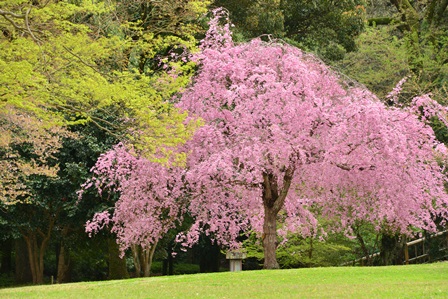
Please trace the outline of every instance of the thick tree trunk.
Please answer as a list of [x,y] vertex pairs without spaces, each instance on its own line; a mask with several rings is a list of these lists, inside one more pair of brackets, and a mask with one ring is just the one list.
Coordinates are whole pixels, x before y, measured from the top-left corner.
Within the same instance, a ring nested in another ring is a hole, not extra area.
[[279,265],[276,258],[276,251],[278,243],[277,236],[276,220],[278,212],[271,208],[265,206],[265,214],[263,228],[263,238],[264,260],[264,264],[263,269],[278,269]]
[[49,220],[48,221],[47,225],[43,231],[40,227],[34,228],[24,228],[21,230],[21,234],[26,243],[32,276],[33,276],[33,284],[43,284],[44,280],[44,256],[49,243],[52,231],[54,227],[55,222],[59,214],[59,210],[57,210],[53,213],[46,211],[44,212],[43,219]]
[[149,250],[147,249],[142,251],[144,255],[144,264],[143,271],[144,277],[148,277],[150,276],[152,263],[153,258],[157,244],[157,241],[156,243],[152,245],[152,246]]
[[18,284],[25,284],[32,283],[33,279],[29,262],[28,252],[26,242],[22,239],[16,239],[15,242],[15,282]]
[[108,279],[122,279],[129,278],[129,274],[127,270],[127,267],[125,258],[120,258],[120,252],[118,244],[117,244],[115,239],[111,238],[108,241],[109,264],[109,270]]
[[142,250],[143,262],[143,276],[145,277],[149,277],[150,275],[151,266],[152,262],[152,255],[154,246],[153,248],[152,246],[151,250]]
[[65,247],[63,243],[62,245],[61,243],[58,256],[57,273],[57,282],[60,283],[69,282],[70,280],[70,254],[68,248]]
[[0,250],[1,252],[0,273],[8,273],[12,272],[12,250],[13,240],[11,239],[7,239],[3,241],[2,241]]
[[46,234],[41,242],[39,242],[37,232],[29,231],[23,236],[27,245],[29,259],[31,271],[33,278],[33,284],[43,284],[44,280],[44,274],[43,276],[44,268],[44,255],[47,248],[48,242],[51,234]]
[[263,173],[263,187],[262,194],[265,216],[264,214],[263,235],[264,263],[263,269],[278,269],[279,265],[276,258],[276,251],[278,243],[277,236],[277,216],[279,212],[283,207],[290,187],[295,168],[293,164],[292,164],[284,171],[283,184],[282,188],[279,188],[277,177],[271,173],[267,172]]
[[151,267],[154,254],[157,244],[157,242],[149,249],[143,249],[142,247],[138,245],[134,245],[131,247],[132,251],[134,264],[136,271],[136,277],[149,277],[150,275]]

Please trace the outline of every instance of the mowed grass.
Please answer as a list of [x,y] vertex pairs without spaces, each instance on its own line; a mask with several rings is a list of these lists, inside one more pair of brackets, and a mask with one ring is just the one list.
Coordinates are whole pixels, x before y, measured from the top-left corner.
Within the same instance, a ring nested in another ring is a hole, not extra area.
[[0,289],[0,298],[161,298],[314,298],[448,298],[448,262],[432,264],[384,267],[346,267],[251,271],[157,277],[97,282],[90,282]]

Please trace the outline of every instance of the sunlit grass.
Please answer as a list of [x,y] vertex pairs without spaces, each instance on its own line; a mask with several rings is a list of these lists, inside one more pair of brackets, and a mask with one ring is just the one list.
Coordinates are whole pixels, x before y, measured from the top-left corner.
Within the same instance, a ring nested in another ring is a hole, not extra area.
[[111,281],[79,283],[0,289],[0,298],[155,298],[329,298],[448,298],[448,262],[434,264],[386,267],[347,267],[282,270],[234,272],[157,277]]

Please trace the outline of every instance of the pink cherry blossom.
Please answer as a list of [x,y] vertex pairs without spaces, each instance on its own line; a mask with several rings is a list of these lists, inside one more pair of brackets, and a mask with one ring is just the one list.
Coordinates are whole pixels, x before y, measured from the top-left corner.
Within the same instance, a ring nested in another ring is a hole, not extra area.
[[[314,56],[281,42],[266,43],[256,39],[248,43],[235,45],[229,38],[225,27],[215,28],[219,22],[214,20],[201,52],[198,56],[199,71],[191,87],[179,97],[178,107],[189,112],[191,117],[203,118],[204,124],[183,149],[189,153],[187,178],[190,194],[189,211],[196,221],[189,232],[179,237],[185,246],[197,241],[200,233],[209,234],[221,244],[230,247],[239,247],[238,236],[254,230],[262,237],[265,253],[265,269],[278,267],[275,257],[275,250],[278,242],[277,229],[308,235],[315,231],[316,218],[311,211],[320,211],[325,216],[338,220],[340,230],[350,230],[351,225],[357,221],[372,222],[379,230],[384,229],[409,234],[413,228],[435,230],[434,215],[447,217],[448,200],[444,187],[445,178],[435,158],[436,151],[441,148],[431,128],[419,119],[421,109],[424,113],[423,121],[434,115],[442,117],[445,110],[438,106],[427,96],[415,98],[415,105],[424,108],[408,109],[388,108],[369,91],[359,87],[350,87],[334,72]],[[400,90],[398,86],[391,97]]]
[[[350,85],[317,58],[281,41],[266,43],[258,39],[237,45],[232,42],[228,25],[221,26],[223,11],[218,9],[200,51],[194,58],[200,68],[190,87],[177,97],[177,107],[189,112],[189,120],[202,119],[203,124],[189,141],[178,150],[188,154],[186,169],[166,167],[139,157],[121,145],[102,156],[93,170],[97,178],[92,182],[100,191],[107,187],[121,193],[110,221],[123,249],[135,244],[146,246],[154,243],[187,212],[195,219],[190,230],[178,236],[177,241],[188,247],[198,241],[200,233],[205,233],[221,245],[232,248],[240,247],[239,238],[244,233],[257,232],[264,243],[265,268],[278,268],[275,252],[279,240],[278,233],[294,232],[306,236],[317,232],[316,212],[335,221],[335,229],[347,231],[358,221],[373,223],[378,231],[385,230],[407,234],[416,228],[435,231],[434,217],[448,218],[448,198],[444,186],[446,179],[438,162],[446,157],[446,148],[436,141],[433,130],[424,122],[435,116],[446,122],[446,109],[437,104],[427,95],[414,99],[413,106],[406,109],[387,107],[366,89]],[[91,231],[103,226],[106,214],[101,214],[87,224]],[[399,87],[390,96],[396,97]]]

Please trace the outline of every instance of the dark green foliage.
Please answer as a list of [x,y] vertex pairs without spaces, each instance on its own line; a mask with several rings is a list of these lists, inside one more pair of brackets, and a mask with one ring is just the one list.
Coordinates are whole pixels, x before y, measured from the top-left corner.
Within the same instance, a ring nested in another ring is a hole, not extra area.
[[[185,263],[176,263],[174,266],[173,276],[174,275],[192,274],[201,273],[199,264]],[[161,261],[156,261],[152,263],[151,270],[152,275],[161,275],[163,271],[163,262]]]
[[284,28],[286,37],[296,42],[304,49],[315,52],[326,59],[331,60],[337,60],[342,59],[345,53],[356,50],[355,38],[364,30],[364,13],[365,15],[364,1],[333,1],[329,0],[317,1],[307,1],[287,0],[282,2],[282,11],[284,15]]
[[202,272],[200,270],[200,269],[199,265],[195,264],[191,264],[179,263],[174,266],[174,273],[175,275],[182,274],[193,274]]
[[406,242],[406,238],[399,234],[390,235],[388,234],[382,234],[381,238],[380,257],[380,265],[386,266],[391,265],[401,265],[405,262],[404,255],[404,246]]
[[432,128],[433,129],[437,139],[447,145],[448,145],[448,129],[440,120],[436,118],[432,118],[431,120],[431,124],[430,124]]
[[217,0],[215,5],[224,7],[229,10],[231,20],[236,26],[235,30],[237,39],[246,39],[266,35],[271,35],[275,38],[283,38],[305,50],[317,53],[322,57],[328,60],[340,60],[346,53],[356,50],[355,38],[364,30],[364,20],[365,14],[364,1],[333,1],[329,0],[319,1],[288,0],[276,1],[267,0],[257,1]]
[[79,281],[86,281],[105,280],[108,276],[107,244],[107,238],[98,236],[92,240],[85,235],[85,239],[80,238],[80,239],[71,249],[71,260],[72,264],[71,273],[72,282]]
[[14,275],[10,272],[6,273],[0,273],[0,288],[9,287],[14,285],[15,283]]

